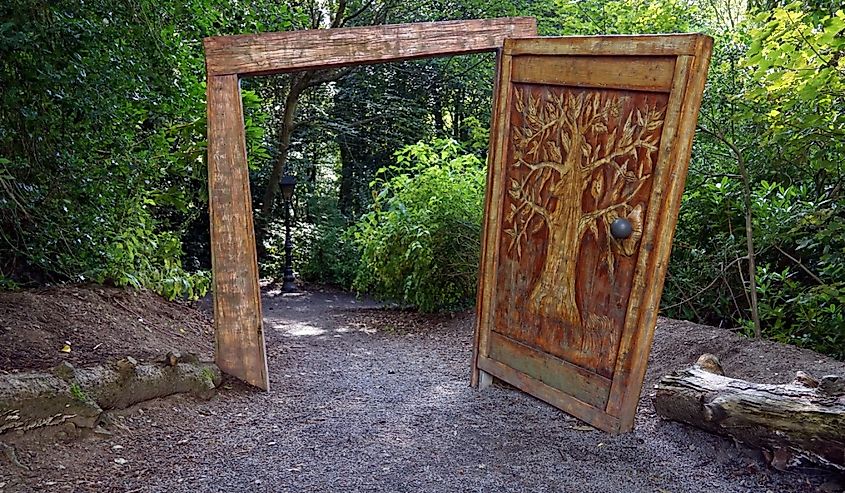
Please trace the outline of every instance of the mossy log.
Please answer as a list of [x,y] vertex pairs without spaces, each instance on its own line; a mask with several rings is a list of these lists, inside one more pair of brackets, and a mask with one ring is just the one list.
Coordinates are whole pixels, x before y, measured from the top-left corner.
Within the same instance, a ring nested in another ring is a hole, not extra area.
[[716,357],[705,353],[693,367],[673,373],[662,378],[656,386],[654,405],[659,414],[670,419],[690,424],[711,432],[732,437],[750,446],[762,449],[771,461],[773,467],[784,469],[807,462],[845,471],[845,378],[831,375],[817,379],[800,370],[792,383],[777,385],[750,382],[725,376]]
[[78,369],[65,362],[49,372],[35,372],[15,373],[0,375],[0,434],[17,430],[24,431],[44,426],[56,425],[68,422],[80,428],[95,428],[103,411],[126,408],[131,405],[151,399],[179,393],[191,393],[204,398],[210,397],[221,380],[220,370],[212,363],[202,363],[191,357],[171,358],[169,354],[162,362],[150,362],[140,363],[129,357],[113,363]]

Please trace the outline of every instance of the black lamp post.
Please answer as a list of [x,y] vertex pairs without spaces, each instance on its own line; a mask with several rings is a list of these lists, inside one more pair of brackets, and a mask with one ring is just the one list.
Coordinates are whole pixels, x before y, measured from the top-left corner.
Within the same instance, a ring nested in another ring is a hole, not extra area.
[[285,175],[280,182],[280,186],[285,206],[285,242],[284,246],[285,252],[285,264],[283,276],[283,284],[281,290],[284,293],[298,292],[295,282],[295,279],[292,268],[292,246],[290,230],[290,206],[296,183],[296,178],[290,175]]

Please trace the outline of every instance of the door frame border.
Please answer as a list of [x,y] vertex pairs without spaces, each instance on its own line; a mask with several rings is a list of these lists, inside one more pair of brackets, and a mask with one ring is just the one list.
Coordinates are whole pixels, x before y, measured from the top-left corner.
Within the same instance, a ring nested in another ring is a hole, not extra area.
[[505,39],[512,37],[526,38],[538,35],[536,19],[529,17],[434,22],[210,37],[203,39],[207,74],[208,175],[215,342],[215,361],[221,370],[263,390],[270,390],[265,346],[252,207],[247,160],[243,109],[239,82],[242,77],[378,63],[496,51],[500,54]]

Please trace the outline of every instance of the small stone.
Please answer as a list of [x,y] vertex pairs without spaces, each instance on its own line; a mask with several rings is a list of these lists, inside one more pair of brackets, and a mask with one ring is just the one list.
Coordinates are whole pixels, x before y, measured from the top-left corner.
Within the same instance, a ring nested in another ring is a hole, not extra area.
[[75,379],[75,369],[73,365],[66,361],[64,361],[53,369],[53,373],[61,379],[66,381],[70,381]]
[[829,395],[836,396],[845,395],[845,378],[835,375],[827,375],[822,377],[819,382],[819,390],[824,393]]
[[107,430],[101,426],[96,426],[93,431],[94,434],[105,436],[112,436],[113,434],[111,431]]
[[194,364],[199,363],[199,357],[195,354],[190,352],[186,352],[188,353],[183,354],[178,358],[178,362],[181,363]]
[[725,374],[721,364],[717,356],[709,353],[705,353],[700,356],[696,362],[696,366],[697,366],[706,371],[714,374],[724,376]]
[[795,379],[793,380],[793,384],[799,385],[810,388],[817,388],[819,384],[819,381],[809,373],[804,371],[796,371]]
[[115,458],[114,461],[116,464],[123,465],[129,462],[128,461],[128,460],[118,457],[119,458]]
[[173,367],[178,364],[181,357],[181,353],[172,351],[168,352],[165,358],[165,363],[169,366]]
[[117,362],[117,368],[120,374],[124,376],[129,376],[133,375],[138,364],[137,360],[131,357],[125,357]]

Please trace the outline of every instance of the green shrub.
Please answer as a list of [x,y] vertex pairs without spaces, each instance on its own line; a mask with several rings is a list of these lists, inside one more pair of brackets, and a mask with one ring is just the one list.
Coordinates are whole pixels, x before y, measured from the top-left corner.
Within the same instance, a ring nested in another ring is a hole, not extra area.
[[[292,225],[292,264],[297,277],[304,281],[337,286],[346,289],[351,288],[357,271],[360,254],[354,241],[347,233],[350,223],[338,210],[328,210],[308,221],[295,221]],[[284,219],[279,219],[271,222],[268,228],[265,243],[265,255],[261,262],[262,274],[277,279],[282,279],[285,259],[284,244]]]
[[371,185],[373,196],[372,210],[361,218],[353,229],[354,238],[361,251],[361,261],[354,284],[357,290],[371,292],[379,297],[412,305],[424,311],[462,308],[474,302],[477,281],[485,175],[481,161],[476,155],[464,154],[457,142],[446,140],[436,140],[430,143],[420,143],[409,146],[397,153],[396,165],[382,169]]
[[[835,203],[821,203],[812,199],[813,191],[807,186],[787,186],[761,181],[752,189],[752,207],[757,268],[756,276],[762,335],[767,338],[816,350],[841,359],[845,357],[845,221],[838,212],[842,206]],[[747,335],[753,334],[748,296],[744,211],[739,182],[725,178],[717,182],[696,184],[688,189],[681,212],[663,298],[663,313],[668,316],[695,320],[704,323],[741,327]]]

